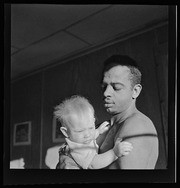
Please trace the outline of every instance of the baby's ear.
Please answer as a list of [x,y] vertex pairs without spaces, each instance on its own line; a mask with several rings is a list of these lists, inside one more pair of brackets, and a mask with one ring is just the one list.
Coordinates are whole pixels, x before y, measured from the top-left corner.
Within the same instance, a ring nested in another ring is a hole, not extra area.
[[61,132],[62,132],[65,137],[68,137],[67,130],[67,128],[65,127],[60,127]]

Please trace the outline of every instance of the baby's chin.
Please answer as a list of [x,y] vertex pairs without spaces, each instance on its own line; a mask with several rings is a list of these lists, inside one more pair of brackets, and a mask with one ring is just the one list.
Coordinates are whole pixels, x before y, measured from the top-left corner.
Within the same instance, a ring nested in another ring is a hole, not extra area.
[[83,144],[90,144],[92,141],[92,139],[86,141],[84,141]]

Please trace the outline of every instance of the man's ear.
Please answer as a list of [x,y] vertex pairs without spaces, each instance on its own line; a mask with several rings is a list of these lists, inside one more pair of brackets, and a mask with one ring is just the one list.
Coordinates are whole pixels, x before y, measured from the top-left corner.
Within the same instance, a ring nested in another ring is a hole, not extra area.
[[136,84],[133,89],[133,93],[132,98],[135,99],[138,97],[142,89],[142,88],[141,84]]
[[65,127],[60,127],[61,132],[62,132],[65,137],[68,137],[67,130],[67,128]]

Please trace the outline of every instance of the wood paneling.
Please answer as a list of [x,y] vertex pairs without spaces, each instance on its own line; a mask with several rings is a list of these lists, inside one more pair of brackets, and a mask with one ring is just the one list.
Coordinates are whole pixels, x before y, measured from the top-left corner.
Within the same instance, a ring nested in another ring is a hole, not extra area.
[[156,167],[158,169],[165,168],[166,166],[165,150],[165,146],[163,128],[163,123],[161,117],[161,113],[159,97],[158,81],[157,78],[155,61],[154,56],[154,48],[156,40],[154,31],[152,31],[131,39],[131,51],[132,57],[133,57],[138,61],[143,73],[142,83],[143,87],[142,92],[137,101],[137,105],[141,111],[147,115],[153,122],[155,126],[158,133],[159,139],[159,156],[158,161]]
[[[39,168],[40,158],[40,142],[41,112],[41,74],[37,74],[26,78],[12,84],[11,91],[11,155],[10,159],[12,160],[22,158],[20,157],[24,158],[25,164],[25,168]],[[13,138],[14,124],[22,122],[26,122],[27,121],[31,121],[31,143],[30,145],[18,146],[13,146]]]
[[53,115],[54,107],[59,104],[63,100],[73,94],[73,87],[75,79],[74,78],[74,73],[73,67],[75,66],[71,63],[67,63],[50,69],[44,72],[43,79],[43,111],[42,136],[42,165],[41,163],[42,168],[48,168],[45,164],[45,158],[47,150],[51,147],[52,147],[59,144],[57,143],[53,143],[52,136],[52,129]]

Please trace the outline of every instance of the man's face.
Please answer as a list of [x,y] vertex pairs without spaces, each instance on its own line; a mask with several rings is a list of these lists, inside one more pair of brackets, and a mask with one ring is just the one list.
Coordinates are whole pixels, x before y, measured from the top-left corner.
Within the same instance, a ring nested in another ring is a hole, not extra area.
[[129,75],[130,71],[128,67],[119,65],[114,67],[113,67],[104,73],[103,83],[102,83],[104,98],[104,105],[108,113],[113,114],[115,114],[120,113],[124,111],[130,106],[133,99],[132,98],[133,91],[131,87],[131,83],[129,77]]

